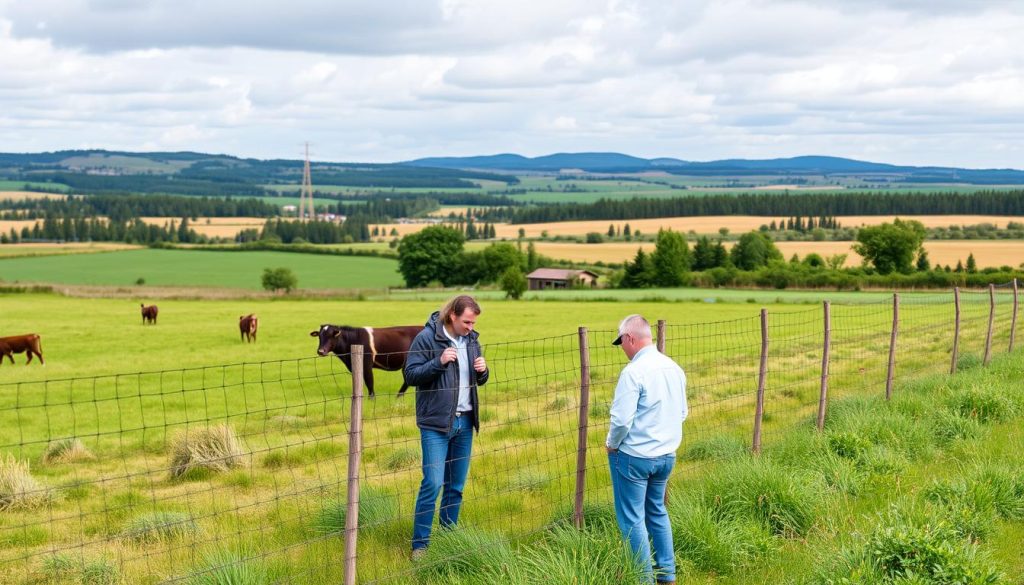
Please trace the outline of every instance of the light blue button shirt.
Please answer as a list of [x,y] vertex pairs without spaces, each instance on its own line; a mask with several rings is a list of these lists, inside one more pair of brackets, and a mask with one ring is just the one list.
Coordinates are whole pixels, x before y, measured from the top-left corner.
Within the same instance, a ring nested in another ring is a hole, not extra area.
[[688,414],[686,395],[686,378],[682,368],[670,358],[659,352],[653,344],[640,350],[621,372],[615,391],[610,414],[611,423],[605,445],[635,457],[652,458],[674,453],[682,442],[682,425]]
[[459,372],[459,395],[457,409],[458,413],[472,410],[472,406],[470,394],[470,369],[472,366],[469,362],[466,336],[453,337],[446,328],[442,327],[446,337],[452,342],[452,347],[455,347],[457,351],[457,365]]

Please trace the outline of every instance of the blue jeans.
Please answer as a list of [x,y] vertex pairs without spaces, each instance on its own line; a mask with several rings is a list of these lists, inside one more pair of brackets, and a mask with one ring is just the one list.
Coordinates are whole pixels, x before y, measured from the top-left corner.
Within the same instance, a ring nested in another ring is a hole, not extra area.
[[422,467],[423,477],[416,502],[412,542],[412,549],[426,548],[429,543],[434,512],[439,492],[443,489],[439,521],[441,527],[449,527],[457,524],[465,484],[469,468],[473,437],[471,417],[466,415],[455,418],[449,433],[420,428],[422,451]]
[[[655,458],[634,457],[618,451],[609,454],[609,460],[617,523],[624,538],[628,541],[635,556],[643,568],[647,583],[654,581],[656,570],[658,581],[675,581],[675,564],[672,531],[664,501],[667,483],[675,461],[675,454],[670,454]],[[654,568],[651,562],[651,546],[653,542]]]

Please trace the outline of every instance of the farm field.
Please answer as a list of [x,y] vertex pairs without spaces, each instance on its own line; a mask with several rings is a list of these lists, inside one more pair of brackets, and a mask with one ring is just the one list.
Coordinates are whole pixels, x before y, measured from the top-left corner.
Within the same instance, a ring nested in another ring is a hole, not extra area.
[[[973,252],[979,267],[1019,266],[1024,260],[1024,241],[961,240],[936,240],[924,242],[924,247],[928,252],[931,264],[949,264],[954,267],[958,261],[966,261],[967,256]],[[654,242],[614,242],[598,244],[563,242],[537,241],[535,245],[537,252],[547,256],[581,262],[594,262],[599,261],[615,263],[633,259],[638,249],[642,248],[648,253],[654,250]],[[836,254],[849,254],[845,266],[858,266],[862,259],[850,249],[853,242],[835,241],[814,242],[780,241],[775,243],[787,260],[795,253],[801,258],[812,252],[826,256]]]
[[28,181],[21,181],[0,179],[0,191],[22,191],[26,185],[35,188],[40,188],[57,191],[69,191],[70,189],[65,185],[57,183],[52,183]]
[[[261,229],[266,222],[266,218],[250,217],[212,217],[210,218],[199,218],[194,222],[190,221],[190,228],[202,235],[213,237],[232,238],[245,229]],[[151,225],[168,226],[172,220],[179,225],[182,218],[153,217],[141,217],[144,222]]]
[[321,289],[364,288],[381,288],[400,285],[402,281],[397,271],[397,261],[383,258],[348,257],[272,252],[234,252],[143,249],[95,254],[33,258],[12,258],[0,260],[0,278],[8,282],[24,282],[95,285],[133,285],[141,277],[147,285],[231,287],[260,290],[263,268],[289,267],[296,274],[300,288]]
[[[162,301],[158,326],[142,326],[135,301],[73,298],[34,294],[1,296],[0,331],[40,331],[47,366],[0,367],[0,386],[0,421],[2,451],[33,463],[32,473],[65,496],[42,508],[0,512],[0,564],[14,584],[44,577],[60,555],[115,567],[125,582],[158,582],[206,569],[231,549],[251,563],[310,585],[338,576],[342,549],[334,512],[345,491],[349,375],[335,358],[311,358],[316,342],[308,333],[324,322],[376,325],[420,323],[438,302],[304,301]],[[668,350],[688,371],[691,415],[672,486],[676,509],[701,511],[699,493],[731,493],[737,484],[727,472],[744,472],[756,384],[758,307],[746,304],[660,303],[588,303],[584,305],[487,301],[478,324],[493,378],[483,389],[483,431],[477,438],[461,524],[483,533],[455,549],[464,553],[532,545],[548,522],[563,516],[573,488],[578,390],[576,326],[590,327],[592,397],[586,498],[591,529],[600,531],[611,498],[602,444],[612,386],[626,356],[609,344],[619,319],[628,311],[668,320]],[[892,410],[881,403],[889,315],[884,302],[857,307],[834,306],[832,400],[829,422],[836,436],[872,432],[853,416],[867,401],[843,409],[841,401],[871,398],[878,425],[900,425],[862,462],[856,459],[815,472],[814,459],[796,461],[793,456],[821,449],[808,425],[817,403],[821,308],[769,306],[772,346],[764,432],[766,476],[807,487],[795,495],[817,494],[792,534],[767,527],[749,535],[762,545],[711,568],[681,548],[681,581],[688,583],[742,583],[753,574],[778,582],[813,572],[854,534],[873,530],[876,515],[929,481],[953,477],[981,451],[986,463],[1020,465],[1021,426],[1009,418],[972,441],[905,445],[929,432],[931,408],[941,408],[956,389],[897,391]],[[443,585],[451,578],[424,568],[413,572],[406,551],[418,473],[418,444],[411,397],[395,398],[399,374],[377,372],[377,399],[365,401],[359,550],[361,579]],[[899,379],[948,368],[949,299],[936,293],[906,303],[904,315],[907,336],[897,355]],[[237,432],[243,453],[236,468],[170,478],[168,460],[178,433],[223,422]],[[988,298],[967,295],[961,353],[976,361]],[[41,463],[48,440],[78,436],[96,459]],[[1006,522],[986,542],[1004,569],[1019,577],[1013,543],[1020,530]],[[184,519],[182,529],[154,539],[131,531],[156,512]],[[967,385],[1007,392],[1011,373],[1021,371],[1019,361],[999,361],[993,376],[969,378]],[[250,311],[260,315],[260,340],[251,346],[238,341],[237,317]],[[1005,353],[1007,313],[997,319],[999,353]],[[432,562],[446,563],[443,533],[438,533]],[[915,413],[921,419],[898,419],[894,413]],[[604,557],[582,554],[589,564]]]
[[0,201],[21,201],[28,200],[51,199],[66,199],[67,195],[54,193],[44,193],[32,191],[4,190],[0,190]]
[[[0,258],[8,258],[28,256],[34,257],[41,256],[72,254],[85,254],[124,250],[140,249],[140,246],[116,242],[68,242],[61,244],[39,243],[25,243],[0,245]],[[0,271],[0,278],[2,278],[2,271]]]

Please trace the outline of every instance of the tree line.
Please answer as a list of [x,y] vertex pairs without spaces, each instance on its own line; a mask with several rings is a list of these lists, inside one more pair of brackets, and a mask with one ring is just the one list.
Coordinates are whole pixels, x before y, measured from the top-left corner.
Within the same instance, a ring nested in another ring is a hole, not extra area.
[[40,219],[48,217],[83,217],[104,216],[116,221],[146,216],[157,217],[270,217],[280,214],[280,207],[254,198],[208,197],[197,197],[166,195],[97,195],[79,196],[71,195],[64,199],[52,199],[0,200],[0,216],[4,219]]
[[886,215],[942,215],[965,214],[994,215],[1024,215],[1024,190],[993,191],[987,190],[967,194],[952,192],[925,193],[844,192],[840,194],[800,193],[770,193],[691,196],[664,199],[636,198],[626,200],[602,199],[590,204],[568,203],[547,204],[506,210],[488,210],[482,218],[491,221],[507,219],[514,223],[535,223],[586,220],[621,220],[685,216],[746,215],[774,217],[799,216]]

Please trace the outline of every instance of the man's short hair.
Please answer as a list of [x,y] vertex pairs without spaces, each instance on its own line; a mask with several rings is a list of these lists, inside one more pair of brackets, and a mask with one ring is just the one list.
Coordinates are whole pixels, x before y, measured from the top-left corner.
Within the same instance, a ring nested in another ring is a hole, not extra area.
[[441,309],[441,315],[442,323],[448,323],[454,318],[462,315],[466,309],[470,309],[474,314],[479,315],[482,311],[479,305],[472,296],[466,295],[459,295],[449,300]]
[[652,334],[650,324],[642,315],[637,314],[633,314],[626,317],[620,322],[618,330],[618,335],[612,343],[614,345],[621,345],[623,335],[628,334],[639,339],[652,339]]

